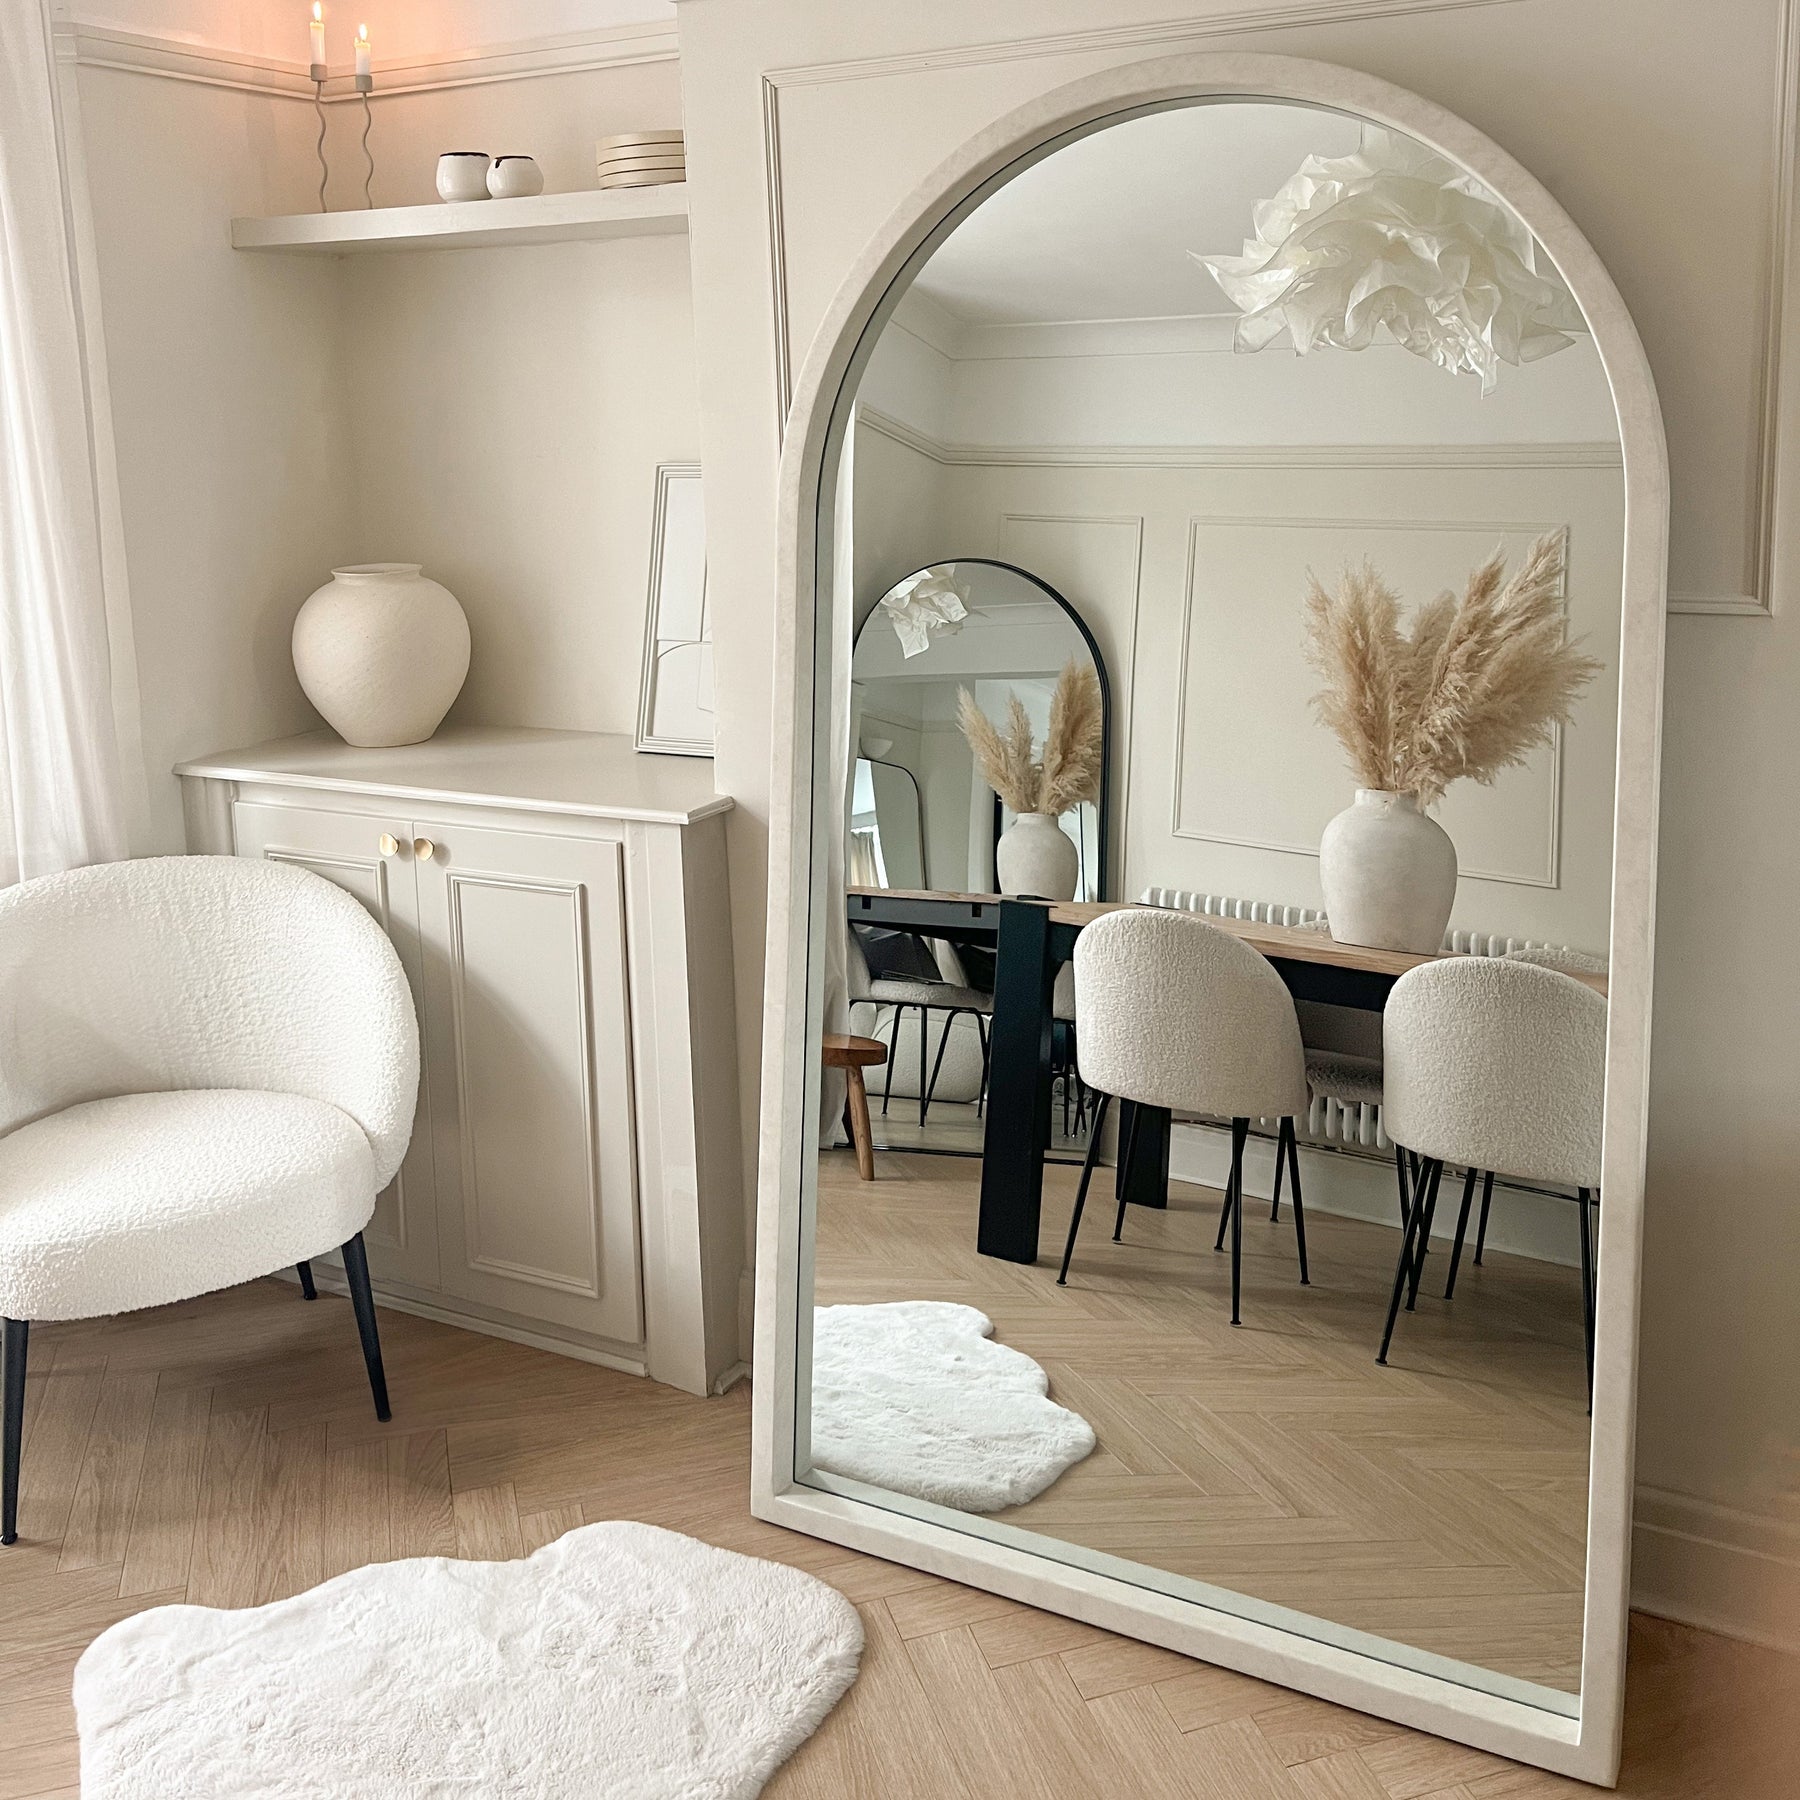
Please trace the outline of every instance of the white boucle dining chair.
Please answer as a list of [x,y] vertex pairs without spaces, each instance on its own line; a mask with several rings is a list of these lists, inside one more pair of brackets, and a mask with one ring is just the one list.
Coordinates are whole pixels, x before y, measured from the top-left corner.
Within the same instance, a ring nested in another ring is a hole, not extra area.
[[[888,1056],[881,1111],[887,1115],[894,1066],[899,1056],[902,1018],[910,1005],[920,1014],[918,1091],[919,1125],[924,1126],[955,1019],[964,1012],[975,1018],[982,1052],[982,1074],[978,1097],[985,1095],[989,1052],[988,1022],[993,1012],[992,996],[962,983],[886,975],[873,977],[856,928],[846,928],[848,996],[852,1004],[863,1003],[892,1008]],[[946,1013],[936,1058],[927,1077],[930,1013],[935,1009]]]
[[[1378,1362],[1386,1363],[1403,1296],[1413,1305],[1444,1164],[1460,1164],[1527,1181],[1574,1188],[1578,1208],[1585,1357],[1590,1401],[1592,1392],[1595,1276],[1590,1207],[1598,1200],[1605,1076],[1607,1005],[1603,996],[1570,975],[1517,957],[1455,956],[1416,967],[1398,978],[1387,1000],[1383,1021],[1385,1129],[1392,1140],[1420,1159],[1411,1212],[1406,1222]],[[1471,1195],[1466,1186],[1452,1261],[1460,1255]]]
[[162,857],[83,868],[0,891],[0,1316],[4,1316],[3,1542],[15,1542],[28,1323],[93,1318],[173,1303],[297,1265],[306,1299],[314,1298],[309,1259],[340,1247],[378,1418],[391,1416],[361,1231],[404,1156],[412,1130],[419,1066],[415,1013],[401,963],[383,933],[355,898],[312,872],[275,862],[220,857]]
[[[1292,998],[1271,964],[1247,944],[1190,914],[1132,907],[1104,915],[1085,928],[1076,940],[1074,959],[1080,1078],[1100,1095],[1058,1282],[1066,1281],[1110,1099],[1231,1121],[1231,1167],[1219,1226],[1231,1226],[1232,1324],[1241,1323],[1242,1163],[1250,1122],[1261,1117],[1287,1121],[1307,1109],[1308,1097],[1301,1035]],[[1293,1209],[1301,1284],[1308,1283],[1303,1208],[1296,1179]],[[1115,1241],[1125,1215],[1121,1199]]]

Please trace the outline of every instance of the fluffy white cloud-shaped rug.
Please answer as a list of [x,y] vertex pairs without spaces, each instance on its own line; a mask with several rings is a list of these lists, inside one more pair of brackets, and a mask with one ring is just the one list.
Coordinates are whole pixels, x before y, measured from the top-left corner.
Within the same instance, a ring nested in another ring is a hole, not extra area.
[[1048,1399],[1048,1377],[1032,1358],[992,1340],[993,1322],[975,1308],[944,1302],[909,1301],[874,1305],[843,1305],[815,1308],[811,1436],[813,1462],[826,1471],[961,1510],[985,1513],[1030,1500],[1095,1448],[1096,1437],[1087,1420]]
[[808,1575],[640,1523],[610,1522],[579,1528],[522,1560],[483,1563],[430,1557],[365,1566],[289,1599],[241,1611],[165,1605],[105,1630],[81,1657],[73,1679],[85,1800],[422,1800],[459,1795],[497,1800],[747,1800],[820,1723],[855,1678],[863,1640],[859,1614],[839,1593]]

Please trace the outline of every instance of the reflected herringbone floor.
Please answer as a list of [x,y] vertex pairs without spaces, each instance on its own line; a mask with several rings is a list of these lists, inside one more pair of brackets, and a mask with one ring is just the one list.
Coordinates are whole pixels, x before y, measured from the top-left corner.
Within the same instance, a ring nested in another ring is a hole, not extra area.
[[[765,1790],[767,1800],[1082,1800],[1576,1800],[1593,1790],[752,1520],[746,1510],[749,1411],[745,1389],[705,1402],[644,1381],[385,1310],[381,1319],[396,1417],[387,1427],[373,1421],[347,1303],[328,1295],[306,1306],[291,1285],[265,1282],[148,1314],[34,1331],[21,1543],[0,1551],[0,1800],[76,1800],[76,1763],[68,1678],[82,1647],[111,1621],[165,1599],[240,1606],[286,1594],[365,1561],[422,1553],[508,1558],[584,1521],[634,1517],[809,1569],[856,1601],[868,1632],[861,1674],[847,1698]],[[1795,1793],[1791,1723],[1800,1695],[1796,1661],[1655,1621],[1634,1624],[1623,1800],[1772,1800]]]
[[1253,1206],[1246,1215],[1242,1328],[1229,1326],[1229,1258],[1213,1251],[1219,1196],[1175,1183],[1169,1213],[1132,1208],[1122,1245],[1113,1243],[1110,1179],[1097,1179],[1067,1288],[1054,1283],[1076,1172],[1048,1170],[1040,1263],[1026,1268],[974,1253],[978,1162],[886,1154],[873,1184],[859,1182],[847,1153],[822,1158],[816,1279],[820,1303],[918,1298],[973,1303],[994,1318],[997,1336],[1046,1366],[1053,1396],[1092,1422],[1100,1448],[1037,1499],[998,1518],[1083,1546],[1566,1691],[1579,1689],[1588,1431],[1575,1272],[1491,1252],[1480,1269],[1464,1261],[1453,1304],[1440,1300],[1446,1258],[1430,1257],[1417,1313],[1403,1316],[1388,1368],[1375,1365],[1398,1231],[1317,1213],[1308,1216],[1311,1287],[1298,1286],[1291,1224]]

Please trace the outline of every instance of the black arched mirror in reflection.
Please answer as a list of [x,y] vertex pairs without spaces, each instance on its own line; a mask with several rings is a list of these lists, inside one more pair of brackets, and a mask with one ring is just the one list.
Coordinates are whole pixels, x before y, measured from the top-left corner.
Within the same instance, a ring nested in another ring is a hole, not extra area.
[[997,868],[997,846],[1017,822],[1015,812],[987,781],[959,719],[959,696],[965,691],[985,716],[1003,726],[1011,699],[1019,700],[1041,752],[1059,679],[1070,665],[1093,672],[1099,695],[1100,766],[1097,795],[1062,811],[1057,823],[1076,854],[1065,862],[1074,875],[1054,892],[1049,876],[1020,889],[1063,901],[1107,899],[1112,699],[1105,664],[1091,631],[1071,602],[1036,574],[991,558],[960,558],[932,563],[888,587],[860,624],[852,664],[853,787],[848,862],[851,885],[987,894],[1014,891]]

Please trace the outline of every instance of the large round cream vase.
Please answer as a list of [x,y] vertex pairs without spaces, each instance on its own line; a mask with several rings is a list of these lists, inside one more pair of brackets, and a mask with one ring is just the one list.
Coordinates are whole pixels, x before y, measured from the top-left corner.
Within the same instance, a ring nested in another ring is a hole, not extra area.
[[307,698],[347,743],[361,747],[391,747],[429,740],[463,686],[470,662],[470,631],[461,605],[446,588],[422,575],[420,564],[380,563],[336,568],[332,580],[309,596],[295,619],[292,640],[294,667]]
[[1454,843],[1438,823],[1421,810],[1414,795],[1358,788],[1353,805],[1328,822],[1320,843],[1320,876],[1331,935],[1337,941],[1363,946],[1426,953],[1439,952],[1456,896],[1458,867]]
[[1072,900],[1079,880],[1080,854],[1076,844],[1062,830],[1056,815],[1039,812],[1018,814],[996,844],[997,871],[1002,895],[1029,895],[1052,900]]

